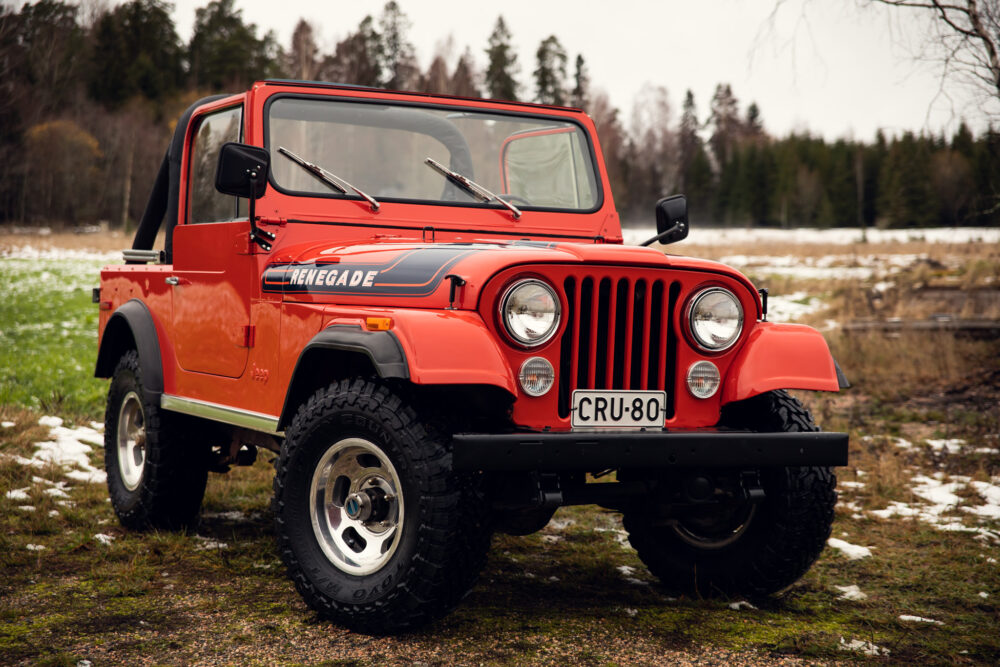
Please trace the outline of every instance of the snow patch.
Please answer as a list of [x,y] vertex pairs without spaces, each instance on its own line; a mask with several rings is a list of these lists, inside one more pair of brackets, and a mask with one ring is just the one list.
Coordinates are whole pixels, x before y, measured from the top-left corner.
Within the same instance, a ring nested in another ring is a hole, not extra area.
[[860,489],[865,488],[866,484],[862,482],[852,481],[839,481],[838,486],[850,489]]
[[622,565],[615,568],[624,576],[631,576],[635,574],[635,568],[627,565]]
[[856,560],[872,556],[871,548],[852,544],[837,538],[830,538],[826,544],[840,551],[850,560]]
[[899,615],[899,620],[906,622],[925,623],[937,625],[944,625],[943,622],[927,618],[911,615]]
[[31,505],[21,505],[16,507],[18,508],[16,509],[22,510],[20,511],[32,512],[36,511],[36,507]]
[[602,532],[611,533],[616,542],[624,548],[631,549],[631,546],[628,540],[628,532],[622,529],[612,528],[601,528],[599,527],[594,529],[595,532]]
[[989,596],[988,592],[982,591],[978,593],[978,596],[983,599],[987,599]]
[[543,542],[551,544],[558,543],[564,539],[561,535],[542,535],[541,539]]
[[948,509],[957,505],[961,502],[961,498],[955,494],[955,491],[962,489],[965,485],[960,481],[945,483],[940,480],[921,475],[912,478],[912,482],[916,482],[917,486],[912,487],[912,492],[919,497],[930,502],[932,506],[926,510],[932,514],[939,515]]
[[94,539],[101,544],[106,546],[111,544],[115,538],[110,535],[99,533],[94,535]]
[[742,609],[753,610],[758,609],[750,603],[746,601],[738,601],[727,605],[732,610],[738,611]]
[[218,550],[229,549],[228,544],[205,536],[195,535],[194,538],[201,543],[195,545],[195,549],[200,551],[209,550]]
[[576,523],[576,521],[572,519],[552,519],[549,523],[547,527],[555,531],[562,531]]
[[859,601],[867,599],[868,595],[861,591],[858,585],[839,586],[835,584],[834,588],[838,589],[842,593],[838,597],[838,599],[854,601]]
[[969,483],[987,502],[982,505],[971,507],[961,507],[962,510],[969,512],[988,519],[1000,520],[1000,486],[978,481],[973,481]]
[[26,549],[30,551],[37,552],[45,550],[47,548],[43,545],[31,544],[27,544]]
[[949,454],[955,454],[960,453],[962,448],[965,444],[965,440],[961,439],[926,439],[925,441],[935,452],[939,452],[943,451]]
[[31,487],[26,487],[19,489],[13,489],[6,492],[5,497],[8,499],[16,501],[25,501],[29,500],[29,496],[27,492],[29,491]]
[[[735,228],[718,228],[694,226],[683,244],[711,246],[745,244],[757,244],[764,245],[778,243],[792,244],[847,245],[859,244],[862,240],[862,231],[856,228],[836,228],[826,229],[804,228],[785,229]],[[869,229],[864,232],[868,243],[881,243],[919,241],[938,244],[964,244],[973,242],[1000,243],[1000,229],[981,227],[962,228],[888,229]],[[654,227],[630,227],[623,229],[624,243],[636,245],[656,235]]]
[[886,648],[880,647],[870,642],[856,639],[848,642],[841,636],[839,647],[840,650],[858,652],[870,657],[874,657],[882,655],[889,655],[890,651]]
[[0,250],[0,257],[7,259],[48,260],[81,260],[107,262],[119,262],[122,256],[120,252],[113,252],[78,249],[56,248],[39,249],[29,245],[13,247]]
[[790,322],[823,309],[825,305],[821,300],[804,292],[797,292],[787,295],[774,295],[768,297],[768,320],[778,322]]
[[[49,436],[53,440],[35,443],[35,452],[30,459],[18,456],[12,456],[18,463],[35,467],[44,467],[51,464],[62,468],[65,476],[75,481],[103,484],[106,482],[106,473],[93,466],[88,455],[93,451],[93,446],[103,446],[103,426],[99,429],[93,426],[73,428],[64,427],[62,418],[52,416],[44,416],[38,419],[39,425],[50,428]],[[52,495],[64,496],[47,491]]]
[[202,518],[207,519],[222,519],[232,521],[241,521],[247,519],[246,515],[242,511],[232,510],[234,511],[208,512],[202,513]]
[[625,608],[624,610],[627,615],[631,617],[635,617],[638,613],[638,610],[633,608]]
[[12,427],[16,426],[16,422],[10,421],[2,421],[1,423],[0,421],[0,426],[1,426],[5,429],[14,428]]
[[862,441],[868,443],[873,443],[879,440],[886,439],[897,447],[903,449],[913,449],[913,443],[901,437],[879,436],[866,435],[862,437]]

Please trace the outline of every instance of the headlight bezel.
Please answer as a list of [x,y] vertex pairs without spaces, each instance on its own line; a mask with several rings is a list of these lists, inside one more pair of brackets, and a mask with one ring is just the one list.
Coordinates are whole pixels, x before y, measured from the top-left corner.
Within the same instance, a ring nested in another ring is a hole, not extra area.
[[[533,349],[543,346],[555,337],[562,323],[562,317],[563,307],[559,293],[553,286],[543,279],[532,276],[522,276],[509,284],[504,290],[498,302],[497,315],[501,328],[511,343],[523,349]],[[507,304],[514,293],[519,289],[529,285],[538,285],[550,293],[554,305],[554,317],[553,324],[543,337],[533,340],[526,340],[516,334],[506,316]]]
[[[684,315],[685,329],[690,342],[700,351],[709,354],[721,354],[731,349],[741,338],[744,328],[746,317],[745,307],[734,291],[720,285],[709,285],[697,289],[688,300]],[[715,345],[702,339],[697,332],[693,318],[697,307],[701,301],[712,294],[722,294],[732,299],[738,310],[738,323],[732,337],[725,343],[721,345]]]

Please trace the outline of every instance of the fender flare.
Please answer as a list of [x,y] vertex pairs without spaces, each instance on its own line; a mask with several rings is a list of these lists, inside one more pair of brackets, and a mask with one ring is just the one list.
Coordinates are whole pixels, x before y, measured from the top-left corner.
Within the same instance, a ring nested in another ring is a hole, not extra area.
[[101,339],[95,369],[95,377],[111,378],[119,359],[126,349],[134,347],[137,352],[142,372],[142,383],[147,400],[155,405],[159,405],[164,386],[162,362],[158,336],[152,314],[144,303],[137,299],[131,299],[114,311],[104,329]]
[[310,352],[317,350],[332,350],[362,354],[367,357],[380,377],[409,379],[409,369],[403,349],[394,333],[390,331],[365,331],[360,326],[346,325],[332,325],[319,332],[303,347],[291,376],[279,420],[278,429],[283,429],[291,419],[299,401],[305,397],[298,396],[296,389],[296,380],[304,376],[303,367],[309,363]]
[[797,389],[835,392],[848,386],[846,378],[833,358],[821,333],[810,327],[802,325],[759,322],[731,364],[725,377],[721,399],[723,405],[777,389]]

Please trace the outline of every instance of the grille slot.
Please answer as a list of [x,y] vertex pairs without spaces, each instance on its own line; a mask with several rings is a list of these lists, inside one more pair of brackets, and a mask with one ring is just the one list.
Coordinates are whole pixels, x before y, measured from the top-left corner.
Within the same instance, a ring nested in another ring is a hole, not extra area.
[[602,272],[565,278],[563,285],[569,306],[566,329],[561,340],[558,403],[559,415],[566,419],[570,413],[572,390],[577,389],[667,390],[667,419],[674,416],[674,383],[677,339],[671,323],[680,290],[680,283]]

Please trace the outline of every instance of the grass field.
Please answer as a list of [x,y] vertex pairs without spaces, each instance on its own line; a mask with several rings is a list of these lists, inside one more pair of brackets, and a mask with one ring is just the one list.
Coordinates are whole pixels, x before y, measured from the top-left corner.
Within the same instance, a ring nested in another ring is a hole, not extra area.
[[[996,664],[1000,655],[1000,343],[943,333],[846,335],[840,325],[847,320],[885,317],[922,318],[958,303],[968,316],[1000,318],[987,294],[1000,283],[1000,253],[995,244],[895,242],[834,248],[796,244],[687,247],[690,254],[728,260],[772,291],[772,319],[795,317],[821,328],[855,387],[838,395],[800,394],[826,429],[851,432],[851,466],[838,470],[840,500],[831,545],[808,575],[782,595],[765,601],[676,599],[657,585],[629,546],[617,515],[592,507],[562,509],[542,533],[520,538],[497,536],[480,583],[453,615],[417,633],[388,639],[356,635],[316,618],[297,596],[274,551],[269,508],[273,455],[266,454],[254,466],[211,477],[198,534],[127,533],[116,522],[99,478],[103,463],[99,432],[106,382],[92,378],[97,310],[89,298],[101,264],[118,259],[106,240],[91,251],[58,249],[85,245],[75,238],[49,239],[50,249],[24,250],[27,239],[0,238],[0,435],[0,661],[4,664],[216,664],[661,664],[675,662],[758,664],[847,661]],[[48,441],[83,454],[90,471],[43,462]]]

